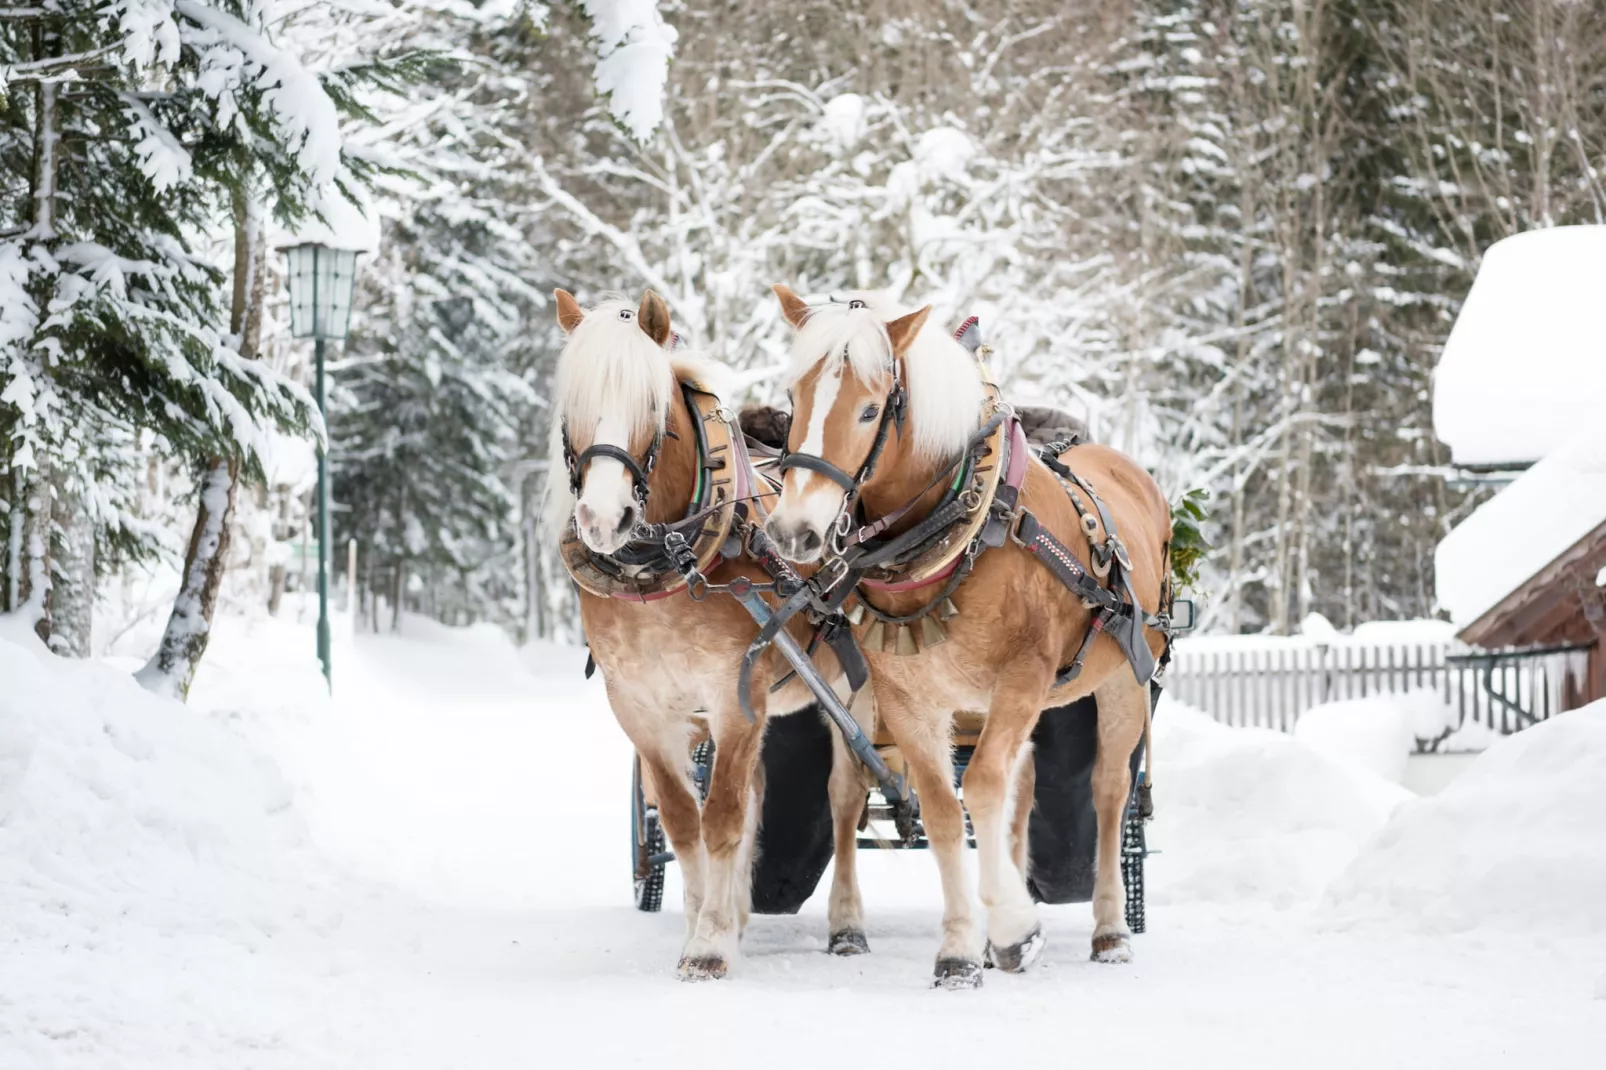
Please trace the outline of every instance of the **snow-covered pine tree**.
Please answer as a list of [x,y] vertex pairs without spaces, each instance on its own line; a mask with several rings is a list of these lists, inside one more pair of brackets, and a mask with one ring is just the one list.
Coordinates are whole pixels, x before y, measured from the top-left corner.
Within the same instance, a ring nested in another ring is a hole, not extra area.
[[[51,626],[59,602],[82,603],[94,578],[87,561],[148,550],[145,533],[125,515],[133,472],[121,445],[138,429],[150,432],[172,455],[194,459],[226,454],[248,469],[256,465],[267,426],[307,429],[313,418],[306,392],[242,358],[227,328],[223,276],[196,242],[228,203],[228,184],[220,180],[248,131],[235,112],[226,64],[254,49],[258,70],[277,65],[285,111],[265,121],[282,125],[283,143],[300,142],[307,165],[328,159],[330,126],[315,112],[290,112],[295,73],[276,52],[260,49],[219,6],[194,0],[54,0],[0,22],[0,61],[7,73],[1,152],[6,173],[30,177],[0,193],[0,275],[5,281],[0,349],[0,424],[11,491],[4,514],[6,609],[30,613],[40,634],[68,651],[85,652],[88,636]],[[99,553],[61,553],[64,532],[51,522],[52,513],[88,516]]]
[[543,440],[520,435],[537,398],[528,381],[537,355],[530,337],[551,282],[526,229],[518,129],[532,103],[531,74],[523,68],[529,28],[516,18],[471,7],[421,8],[406,38],[412,47],[455,57],[460,62],[419,88],[388,117],[381,134],[388,157],[406,171],[381,180],[377,188],[384,225],[379,258],[365,267],[346,358],[335,366],[330,418],[334,498],[342,505],[341,537],[359,540],[363,588],[399,607],[404,599],[442,618],[456,621],[489,618],[517,626],[520,615],[518,489],[519,463],[541,453]]

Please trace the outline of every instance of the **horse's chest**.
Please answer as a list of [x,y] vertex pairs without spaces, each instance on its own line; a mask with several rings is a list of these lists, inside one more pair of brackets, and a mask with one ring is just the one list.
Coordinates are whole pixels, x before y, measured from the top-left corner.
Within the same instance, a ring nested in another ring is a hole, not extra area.
[[612,694],[629,698],[635,702],[679,710],[704,707],[728,687],[742,649],[726,627],[715,627],[680,611],[666,611],[650,606],[608,607],[613,612],[586,614],[588,643]]
[[884,678],[919,704],[931,704],[952,709],[985,709],[990,700],[995,673],[957,645],[945,643],[914,655],[880,653],[870,655],[872,672],[876,678]]

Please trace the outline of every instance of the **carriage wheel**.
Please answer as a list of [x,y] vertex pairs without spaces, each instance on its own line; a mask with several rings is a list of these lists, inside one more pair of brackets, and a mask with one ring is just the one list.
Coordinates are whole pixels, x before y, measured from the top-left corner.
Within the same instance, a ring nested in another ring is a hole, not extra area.
[[1137,811],[1135,795],[1124,812],[1121,860],[1122,874],[1125,887],[1125,918],[1129,931],[1135,934],[1146,932],[1146,909],[1144,879],[1145,859],[1147,854],[1143,821]]
[[634,761],[632,780],[632,866],[634,886],[634,898],[637,909],[646,912],[657,912],[661,910],[665,883],[665,861],[653,862],[654,858],[662,859],[667,853],[666,839],[656,808],[646,806],[643,788],[639,755]]
[[693,777],[700,803],[706,801],[711,782],[715,750],[713,740],[709,739],[697,744],[692,751]]

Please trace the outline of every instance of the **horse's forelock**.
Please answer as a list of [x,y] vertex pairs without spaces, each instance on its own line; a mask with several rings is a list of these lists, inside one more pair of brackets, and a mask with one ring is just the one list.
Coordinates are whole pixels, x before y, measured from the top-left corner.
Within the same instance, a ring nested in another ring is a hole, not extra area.
[[[929,319],[904,354],[908,378],[909,426],[917,459],[944,460],[961,447],[977,425],[985,391],[974,357],[937,322]],[[812,309],[802,328],[797,331],[791,350],[790,378],[795,383],[814,367],[828,361],[844,361],[861,383],[870,383],[886,373],[893,358],[885,324],[913,311],[874,293],[855,293]],[[853,301],[863,301],[864,308],[852,308]]]

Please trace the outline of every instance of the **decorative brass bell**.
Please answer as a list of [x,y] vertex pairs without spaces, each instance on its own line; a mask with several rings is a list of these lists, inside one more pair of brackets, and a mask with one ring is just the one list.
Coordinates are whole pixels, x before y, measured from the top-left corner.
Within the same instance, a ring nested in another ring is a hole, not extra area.
[[950,598],[945,598],[939,610],[939,615],[942,621],[950,620],[958,616],[960,611]]
[[864,647],[873,650],[879,650],[883,647],[885,627],[884,623],[878,618],[872,622],[864,637]]
[[943,626],[931,614],[921,618],[920,625],[921,629],[920,644],[923,649],[927,650],[946,641],[947,637]]
[[857,627],[863,620],[866,614],[865,604],[861,601],[856,601],[852,608],[846,611],[847,618],[852,626]]
[[899,626],[896,630],[896,640],[895,653],[901,656],[915,655],[918,651],[912,629],[907,626]]

